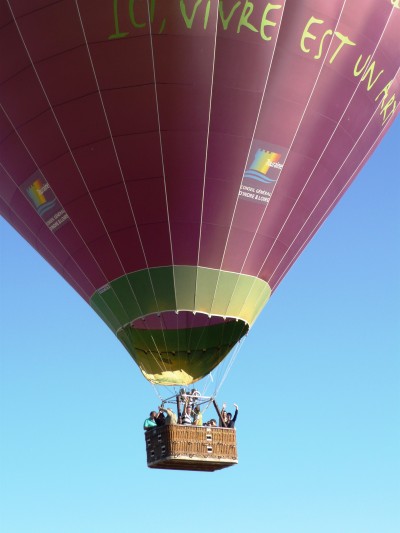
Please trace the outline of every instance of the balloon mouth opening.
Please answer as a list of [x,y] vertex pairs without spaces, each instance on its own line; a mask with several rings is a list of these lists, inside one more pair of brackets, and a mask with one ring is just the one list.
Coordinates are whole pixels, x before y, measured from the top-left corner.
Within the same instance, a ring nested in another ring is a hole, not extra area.
[[196,382],[210,373],[215,367],[219,365],[232,349],[248,331],[249,325],[241,319],[211,315],[202,312],[184,311],[167,311],[159,313],[155,313],[136,319],[117,333],[119,338],[140,368],[146,379],[152,383],[166,385],[186,385]]
[[135,329],[142,330],[154,329],[155,330],[179,330],[210,327],[214,325],[223,324],[240,320],[233,317],[225,317],[217,315],[210,315],[206,313],[193,311],[178,311],[165,311],[158,313],[153,313],[136,319],[131,322],[130,326]]

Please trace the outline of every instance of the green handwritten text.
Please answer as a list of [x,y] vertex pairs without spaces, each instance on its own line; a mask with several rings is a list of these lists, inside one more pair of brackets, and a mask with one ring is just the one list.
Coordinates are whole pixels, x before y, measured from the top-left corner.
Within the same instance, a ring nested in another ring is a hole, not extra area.
[[[325,24],[324,20],[312,17],[308,21],[301,36],[300,43],[300,48],[305,54],[313,53],[313,59],[320,60],[326,48],[326,59],[329,59],[330,65],[335,60],[339,53],[343,50],[345,46],[356,46],[356,43],[348,37],[337,31],[333,31],[330,27],[323,32],[321,37],[319,30]],[[377,84],[381,77],[384,73],[384,69],[378,70],[370,55],[363,61],[363,56],[359,55],[354,67],[353,72],[354,77],[360,77],[361,82],[366,81],[366,90],[371,91]],[[374,100],[379,103],[383,126],[395,112],[397,104],[396,97],[390,90],[393,80],[391,80],[380,91]],[[325,41],[330,36],[326,44]]]
[[[218,4],[218,17],[222,25],[223,30],[226,31],[231,28],[238,34],[247,31],[258,33],[262,40],[270,41],[272,36],[269,30],[273,29],[278,23],[274,18],[274,13],[282,9],[282,4],[276,4],[266,1],[261,18],[254,13],[256,4],[261,0],[253,1],[247,0],[234,2],[233,6],[227,8],[225,0],[220,0]],[[119,39],[127,37],[131,31],[139,30],[147,27],[149,23],[146,4],[145,0],[113,0],[114,32],[109,35],[108,39]],[[169,9],[170,16],[181,18],[184,27],[191,30],[196,22],[196,29],[199,22],[205,31],[208,27],[210,22],[210,16],[212,4],[211,0],[175,0],[175,13],[173,7]],[[153,25],[157,11],[157,0],[150,0],[149,6],[150,16],[150,23]],[[152,28],[152,30],[162,33],[168,21],[164,18],[159,28]],[[121,20],[125,20],[125,26],[128,20],[129,26],[121,29]]]

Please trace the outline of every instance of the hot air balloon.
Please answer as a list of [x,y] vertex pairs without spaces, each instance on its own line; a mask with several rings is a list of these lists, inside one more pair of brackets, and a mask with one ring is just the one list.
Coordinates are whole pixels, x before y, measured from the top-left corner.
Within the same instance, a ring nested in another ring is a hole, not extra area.
[[147,380],[156,385],[187,387],[211,373],[247,333],[282,279],[361,169],[398,114],[400,51],[400,6],[398,0],[283,0],[279,2],[218,0],[75,0],[0,0],[0,35],[2,46],[0,77],[0,207],[2,215],[63,277],[83,297],[121,341]]

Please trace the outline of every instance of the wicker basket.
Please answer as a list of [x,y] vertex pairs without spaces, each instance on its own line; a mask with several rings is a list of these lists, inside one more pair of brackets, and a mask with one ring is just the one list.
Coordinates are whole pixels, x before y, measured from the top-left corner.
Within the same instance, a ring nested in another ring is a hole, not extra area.
[[145,431],[148,468],[152,468],[182,470],[213,471],[237,464],[236,431],[228,428],[175,425],[168,425]]

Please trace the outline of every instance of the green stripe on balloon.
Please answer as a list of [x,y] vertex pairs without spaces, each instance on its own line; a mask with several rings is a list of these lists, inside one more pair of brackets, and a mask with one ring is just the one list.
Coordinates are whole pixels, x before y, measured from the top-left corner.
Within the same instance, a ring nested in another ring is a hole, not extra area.
[[182,310],[205,313],[209,315],[238,318],[251,326],[270,296],[272,290],[265,281],[253,276],[195,266],[173,266],[147,269],[132,273],[110,282],[108,286],[97,291],[90,300],[90,304],[114,332],[138,318],[157,313]]

